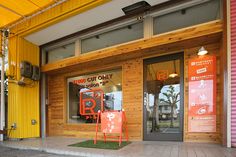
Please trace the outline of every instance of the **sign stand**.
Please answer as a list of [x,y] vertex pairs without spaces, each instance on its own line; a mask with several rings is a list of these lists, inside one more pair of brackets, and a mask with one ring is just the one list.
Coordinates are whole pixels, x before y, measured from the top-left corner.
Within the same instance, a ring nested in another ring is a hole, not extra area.
[[[96,144],[97,140],[97,136],[98,130],[99,120],[101,120],[101,132],[103,133],[104,139],[105,144],[108,138],[114,139],[118,138],[118,140],[113,140],[119,142],[119,146],[121,145],[122,139],[122,131],[124,128],[125,132],[126,139],[128,142],[128,134],[126,116],[124,110],[120,111],[102,111],[102,113],[99,109],[98,114],[96,126],[96,135],[94,140],[94,144]],[[107,136],[107,134],[118,134],[118,136]]]

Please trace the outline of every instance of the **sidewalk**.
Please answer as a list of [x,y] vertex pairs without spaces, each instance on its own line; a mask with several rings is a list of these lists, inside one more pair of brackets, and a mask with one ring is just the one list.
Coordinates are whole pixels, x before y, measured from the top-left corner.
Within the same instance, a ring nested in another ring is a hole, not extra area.
[[76,138],[60,137],[47,137],[46,139],[42,139],[38,138],[34,139],[26,139],[19,141],[5,141],[0,143],[1,145],[13,148],[35,150],[44,151],[50,153],[58,154],[63,155],[68,155],[96,157],[156,157],[236,157],[236,148],[226,148],[216,144],[191,143],[177,142],[167,142],[147,141],[133,142],[129,145],[119,150],[111,150],[95,149],[87,148],[71,147],[67,146],[84,140]]

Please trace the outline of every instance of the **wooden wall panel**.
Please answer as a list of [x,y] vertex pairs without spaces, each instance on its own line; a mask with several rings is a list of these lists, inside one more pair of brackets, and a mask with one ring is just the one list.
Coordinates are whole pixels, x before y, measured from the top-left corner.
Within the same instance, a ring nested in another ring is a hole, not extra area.
[[[89,68],[85,70],[79,72],[69,73],[54,75],[50,75],[48,79],[49,104],[48,105],[49,132],[48,133],[49,136],[57,136],[59,135],[64,136],[68,136],[84,138],[94,138],[95,134],[95,124],[70,124],[66,123],[66,101],[67,103],[66,96],[66,89],[65,85],[66,77],[73,76],[85,73],[91,72],[95,72],[99,69],[103,69],[102,66],[95,68]],[[118,67],[122,66],[122,72],[123,84],[122,88],[123,92],[123,107],[125,110],[127,116],[129,135],[130,135],[130,139],[134,140],[138,140],[142,139],[142,81],[142,59],[138,59],[134,60],[130,60],[125,62],[111,65],[108,66],[114,67]]]
[[182,50],[190,45],[195,44],[192,40],[198,40],[197,43],[208,42],[211,40],[217,39],[217,36],[222,33],[222,20],[217,20],[206,23],[189,27],[158,35],[156,35],[149,39],[145,39],[139,40],[135,42],[131,42],[124,44],[116,45],[106,49],[98,50],[92,52],[85,55],[81,55],[56,61],[42,66],[40,71],[50,73],[54,71],[63,70],[67,70],[68,67],[77,66],[75,65],[82,64],[92,62],[98,62],[103,60],[108,59],[113,61],[117,59],[126,59],[131,57],[129,56],[135,57],[133,56],[142,58],[144,55],[148,55],[150,51],[154,51],[159,47],[161,51],[165,50],[169,51],[169,44],[175,45],[174,49]]
[[188,65],[189,59],[198,57],[197,54],[199,47],[195,47],[188,49],[185,50],[184,57],[184,103],[184,141],[188,141],[193,142],[195,141],[200,142],[207,142],[220,143],[221,141],[221,122],[222,114],[221,116],[222,106],[222,83],[220,77],[221,73],[220,68],[220,57],[219,53],[220,49],[220,45],[219,43],[215,43],[215,44],[204,45],[204,46],[208,51],[210,56],[211,55],[216,55],[217,59],[217,74],[216,72],[217,77],[216,98],[217,98],[216,103],[217,116],[216,123],[216,133],[189,133],[187,129],[188,129],[188,93],[189,95],[188,86]]
[[[94,63],[95,65],[89,63],[78,65],[77,68],[82,70],[72,69],[71,73],[66,72],[54,73],[48,75],[49,77],[48,84],[49,82],[49,117],[50,135],[58,135],[85,138],[93,138],[94,136],[95,124],[66,124],[66,89],[65,85],[66,77],[71,76],[76,76],[87,73],[108,70],[113,68],[122,67],[122,76],[123,82],[122,86],[123,96],[123,107],[126,111],[128,124],[129,135],[131,140],[143,140],[143,58],[155,57],[176,52],[184,52],[184,62],[185,66],[184,81],[184,91],[185,95],[184,100],[184,141],[189,142],[208,142],[221,143],[221,121],[222,115],[221,111],[222,103],[222,85],[220,63],[220,58],[219,54],[220,50],[220,40],[211,40],[214,42],[204,45],[202,42],[196,43],[187,40],[188,48],[179,46],[179,42],[175,44],[178,46],[171,45],[171,52],[167,48],[165,54],[161,47],[152,48],[149,54],[146,54],[138,58],[136,57],[122,61],[117,61],[115,56],[108,64],[102,64]],[[188,120],[188,71],[188,60],[197,56],[198,49],[203,45],[209,52],[209,54],[215,54],[217,57],[217,133],[188,133]],[[163,45],[163,47],[167,47],[167,45]]]
[[61,75],[57,76],[49,77],[48,80],[49,87],[48,88],[49,99],[48,106],[48,116],[47,114],[49,121],[49,130],[48,135],[61,135],[61,129],[63,128],[64,120],[63,122],[64,100],[64,80],[63,76],[59,76]]
[[125,110],[127,118],[128,125],[129,135],[131,139],[142,139],[142,103],[143,98],[142,94],[143,90],[143,63],[142,59],[138,59],[134,60],[131,60],[124,62],[123,67],[123,83],[122,87],[123,95],[123,107]]

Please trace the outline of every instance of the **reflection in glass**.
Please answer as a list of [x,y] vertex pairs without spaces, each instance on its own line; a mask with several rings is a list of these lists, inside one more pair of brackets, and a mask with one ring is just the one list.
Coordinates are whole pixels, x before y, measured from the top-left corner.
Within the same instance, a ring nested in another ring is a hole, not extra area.
[[222,11],[221,7],[221,1],[219,0],[209,0],[204,3],[190,7],[186,8],[181,8],[181,10],[179,10],[162,15],[155,17],[153,23],[154,30],[154,35],[160,34],[168,32],[187,27],[192,26],[203,23],[215,20],[220,19],[221,11]]
[[95,123],[96,121],[95,113],[102,108],[104,110],[122,110],[122,80],[121,69],[117,69],[115,70],[102,72],[85,75],[73,77],[67,79],[68,105],[68,119],[67,117],[69,123]]
[[73,57],[75,52],[75,42],[71,43],[70,43],[62,46],[47,50],[48,59],[47,63],[50,63],[60,60],[70,57]]
[[[180,131],[180,74],[180,61],[178,60],[173,61],[161,62],[147,65],[147,73],[146,77],[147,83],[147,93],[145,93],[145,102],[147,115],[146,120],[147,118],[147,133],[153,133],[157,132],[162,133],[179,133]],[[169,74],[174,73],[179,74],[174,77],[170,77]]]
[[83,39],[81,39],[81,53],[87,53],[96,50],[100,49],[105,48],[119,44],[125,43],[131,41],[137,40],[143,38],[143,24],[142,22],[138,22],[130,25],[113,30],[99,34],[98,34],[94,36]]

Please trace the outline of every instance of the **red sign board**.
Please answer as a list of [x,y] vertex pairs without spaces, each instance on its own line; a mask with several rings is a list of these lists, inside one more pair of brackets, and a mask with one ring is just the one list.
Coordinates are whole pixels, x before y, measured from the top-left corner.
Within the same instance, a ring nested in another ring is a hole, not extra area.
[[114,111],[115,112],[102,112],[101,115],[101,131],[104,133],[120,133],[122,128],[122,112],[118,112]]
[[[99,110],[98,115],[96,127],[96,135],[94,140],[94,144],[96,144],[97,140],[97,136],[98,130],[99,118],[101,121],[101,132],[103,133],[104,137],[104,141],[105,143],[107,138],[117,139],[117,137],[118,137],[119,145],[120,147],[122,140],[122,133],[123,127],[124,127],[126,135],[126,139],[128,142],[128,132],[126,124],[126,118],[124,110],[120,111],[106,111],[100,112]],[[107,136],[107,134],[118,134],[119,136]]]
[[80,92],[80,105],[79,103],[80,114],[84,116],[85,115],[96,115],[98,111],[98,110],[103,111],[104,107],[103,106],[104,92],[101,90],[88,90],[86,91]]
[[164,80],[168,79],[169,75],[168,77],[168,70],[159,70],[157,73],[157,80],[163,81]]
[[188,131],[191,132],[216,132],[216,57],[214,56],[204,56],[204,57],[193,59],[189,61],[188,69],[189,87],[189,92],[188,125]]

